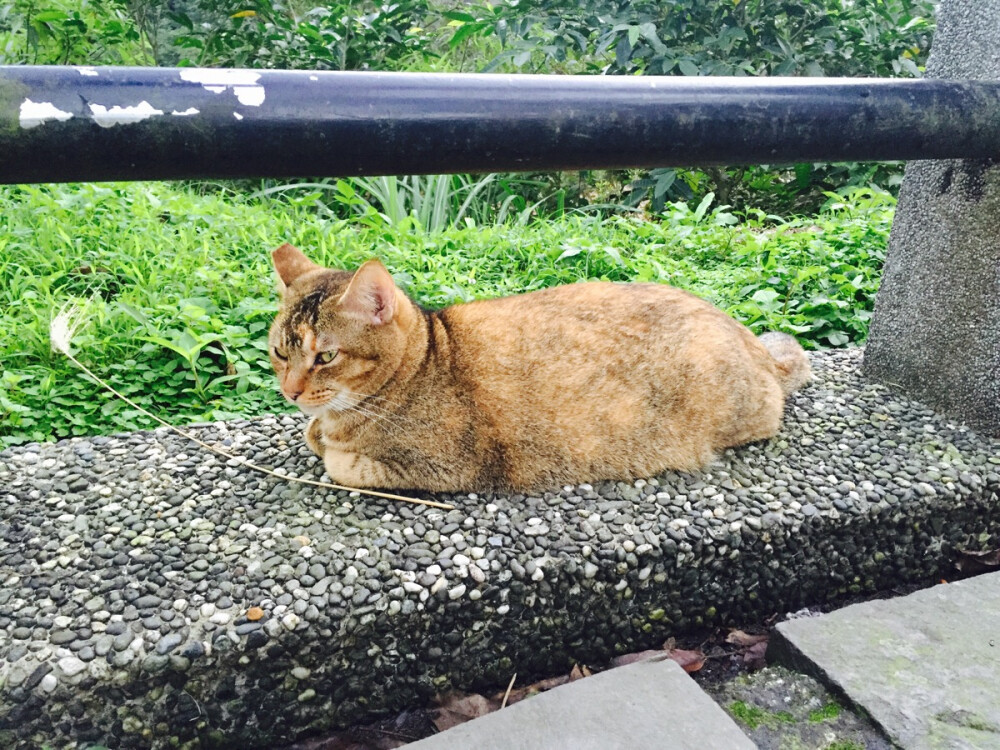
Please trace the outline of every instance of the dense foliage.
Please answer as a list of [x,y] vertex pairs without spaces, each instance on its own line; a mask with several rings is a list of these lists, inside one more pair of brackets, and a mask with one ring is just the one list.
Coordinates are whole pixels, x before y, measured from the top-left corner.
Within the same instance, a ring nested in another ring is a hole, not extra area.
[[[144,416],[103,392],[48,347],[48,321],[66,299],[88,300],[88,323],[74,343],[81,357],[141,404],[179,421],[281,411],[266,355],[266,329],[276,304],[266,250],[288,239],[330,265],[348,267],[377,254],[421,303],[433,306],[587,279],[654,280],[678,285],[714,301],[753,328],[792,331],[810,348],[863,342],[884,255],[900,165],[800,164],[781,167],[470,176],[391,177],[185,186],[158,184],[20,187],[0,188],[0,445],[151,425]],[[917,76],[923,68],[933,27],[931,0],[717,0],[499,0],[469,4],[431,0],[170,0],[0,0],[0,64],[107,64],[445,71],[550,72],[592,74]]]
[[756,330],[786,330],[811,347],[863,341],[877,285],[894,202],[891,196],[862,189],[831,196],[819,216],[787,221],[755,211],[737,217],[707,197],[695,209],[679,201],[655,221],[642,214],[604,218],[574,212],[546,222],[480,225],[468,214],[459,223],[428,232],[415,213],[393,217],[370,204],[363,210],[347,189],[344,195],[358,216],[350,221],[319,213],[314,194],[251,197],[219,190],[205,195],[176,185],[136,184],[6,188],[0,196],[0,445],[87,433],[153,426],[147,418],[98,388],[49,346],[48,327],[53,315],[67,299],[88,300],[87,326],[75,338],[74,349],[82,360],[144,406],[175,420],[198,420],[267,413],[287,408],[277,393],[267,357],[266,330],[277,304],[267,249],[287,239],[331,266],[351,267],[376,254],[420,303],[432,306],[520,292],[585,279],[654,280],[686,288],[717,303]]

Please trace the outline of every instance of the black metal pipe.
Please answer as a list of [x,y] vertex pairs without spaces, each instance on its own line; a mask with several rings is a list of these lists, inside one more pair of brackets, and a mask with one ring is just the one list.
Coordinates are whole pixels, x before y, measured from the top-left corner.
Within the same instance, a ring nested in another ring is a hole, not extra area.
[[202,178],[299,177],[841,161],[1000,157],[1000,82],[862,79],[632,77],[483,75],[194,69],[0,66],[0,183]]

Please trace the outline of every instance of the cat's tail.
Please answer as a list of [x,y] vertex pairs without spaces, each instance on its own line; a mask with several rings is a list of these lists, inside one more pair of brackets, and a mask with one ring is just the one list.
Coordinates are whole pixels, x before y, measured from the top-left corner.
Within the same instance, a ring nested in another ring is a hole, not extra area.
[[808,359],[801,345],[790,335],[778,332],[768,332],[760,335],[758,339],[766,348],[777,364],[779,383],[786,396],[800,388],[810,380],[812,375]]

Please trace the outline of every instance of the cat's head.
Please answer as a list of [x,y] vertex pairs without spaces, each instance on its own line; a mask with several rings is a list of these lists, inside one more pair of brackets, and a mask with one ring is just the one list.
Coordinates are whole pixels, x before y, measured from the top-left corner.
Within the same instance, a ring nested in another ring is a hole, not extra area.
[[363,397],[378,391],[396,372],[405,354],[407,335],[406,317],[412,305],[397,287],[387,269],[377,260],[369,260],[353,273],[327,269],[314,263],[295,247],[285,243],[271,253],[282,297],[280,308],[268,334],[270,355],[283,395],[308,414],[349,409]]

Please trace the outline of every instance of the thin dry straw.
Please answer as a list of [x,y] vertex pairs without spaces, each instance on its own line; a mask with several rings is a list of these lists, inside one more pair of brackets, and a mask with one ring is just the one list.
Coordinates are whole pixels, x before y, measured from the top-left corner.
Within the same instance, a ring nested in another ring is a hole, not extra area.
[[513,687],[516,681],[517,673],[515,672],[512,676],[507,688],[503,697],[501,706],[501,710],[506,707],[509,698]]
[[80,308],[64,308],[53,320],[50,327],[50,338],[53,349],[64,355],[99,385],[147,416],[176,433],[194,442],[205,449],[230,459],[236,460],[246,467],[283,480],[336,490],[343,490],[386,499],[449,510],[455,507],[449,504],[397,495],[393,494],[290,476],[255,464],[242,457],[208,444],[191,434],[171,424],[137,404],[129,398],[115,389],[72,355],[69,345],[76,328],[80,321],[74,315]]

